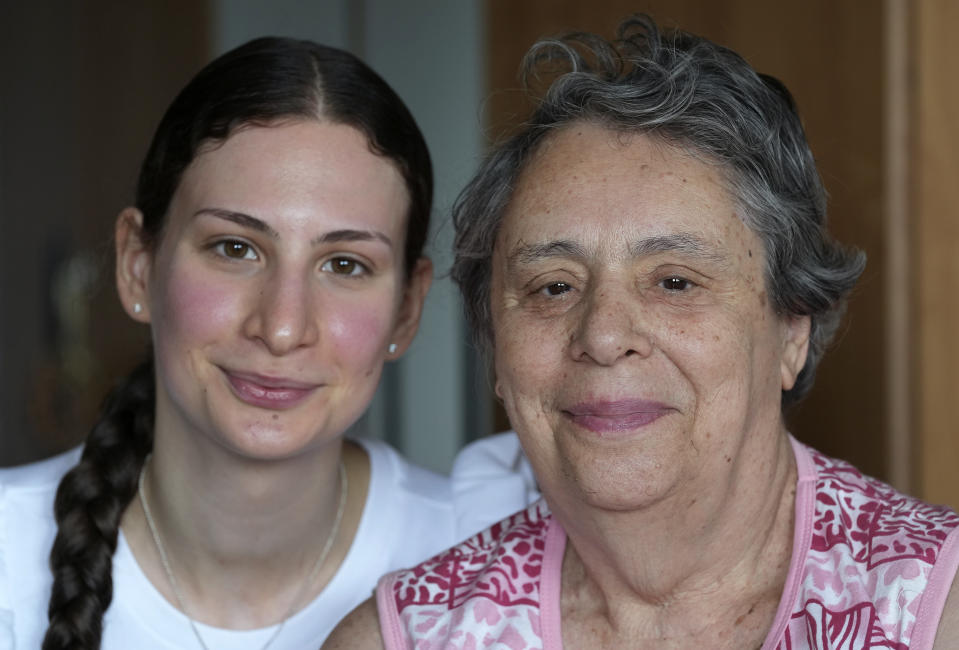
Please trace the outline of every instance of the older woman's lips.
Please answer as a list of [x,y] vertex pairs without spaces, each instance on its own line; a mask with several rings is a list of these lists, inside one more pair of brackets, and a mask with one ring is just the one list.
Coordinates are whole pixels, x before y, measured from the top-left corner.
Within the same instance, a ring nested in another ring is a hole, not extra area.
[[243,402],[258,407],[276,410],[281,410],[293,407],[301,402],[320,386],[286,378],[274,377],[248,373],[242,373],[225,370],[223,371],[234,394]]
[[647,425],[672,411],[667,405],[658,402],[643,400],[623,400],[618,401],[581,403],[565,409],[563,413],[578,426],[597,433],[613,433],[631,431]]

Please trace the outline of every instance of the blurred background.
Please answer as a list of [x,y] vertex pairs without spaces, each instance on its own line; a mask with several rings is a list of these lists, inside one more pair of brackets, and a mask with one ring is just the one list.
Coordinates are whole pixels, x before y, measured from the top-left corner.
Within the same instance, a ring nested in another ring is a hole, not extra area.
[[417,341],[402,361],[389,365],[373,407],[357,426],[357,432],[387,439],[422,464],[445,471],[459,446],[508,425],[490,394],[485,372],[468,342],[458,297],[446,275],[450,261],[449,207],[488,146],[522,120],[530,105],[516,78],[521,55],[536,38],[575,29],[611,36],[620,20],[632,12],[647,11],[663,26],[680,26],[735,49],[759,70],[781,78],[795,96],[830,196],[831,229],[842,242],[865,249],[870,259],[837,341],[824,359],[813,393],[788,419],[796,437],[926,499],[959,506],[959,437],[952,408],[959,403],[959,93],[952,33],[959,22],[959,4],[946,0],[635,0],[270,0],[101,0],[22,3],[0,2],[0,406],[0,467],[42,458],[81,442],[107,389],[147,352],[148,331],[125,318],[113,287],[112,224],[117,212],[132,200],[135,177],[153,129],[173,95],[209,59],[255,36],[271,34],[308,38],[352,51],[376,69],[407,102],[430,144],[438,183],[430,251],[438,271]]

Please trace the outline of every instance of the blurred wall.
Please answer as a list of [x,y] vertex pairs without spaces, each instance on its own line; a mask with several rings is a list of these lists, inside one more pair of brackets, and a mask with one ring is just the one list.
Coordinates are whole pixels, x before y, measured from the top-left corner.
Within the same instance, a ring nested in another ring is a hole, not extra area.
[[107,388],[146,352],[147,332],[133,326],[122,312],[114,295],[112,277],[111,228],[117,212],[132,199],[135,174],[153,128],[174,92],[207,57],[209,11],[204,3],[185,0],[130,2],[113,1],[81,2],[0,3],[0,352],[0,464],[7,465],[48,455],[76,443],[84,434]]

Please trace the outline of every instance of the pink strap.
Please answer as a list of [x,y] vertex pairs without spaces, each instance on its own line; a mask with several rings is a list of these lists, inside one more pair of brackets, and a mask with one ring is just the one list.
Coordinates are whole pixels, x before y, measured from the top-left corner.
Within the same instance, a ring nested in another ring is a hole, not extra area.
[[395,600],[393,594],[396,577],[396,573],[383,576],[378,583],[376,590],[376,598],[381,632],[385,650],[406,650],[405,639],[400,622]]
[[815,492],[817,473],[812,459],[803,445],[790,436],[789,438],[797,465],[797,480],[795,504],[795,525],[793,539],[793,553],[791,558],[789,571],[775,617],[761,650],[771,650],[777,646],[790,620],[803,575],[805,552],[811,545],[815,507]]
[[954,528],[950,533],[940,549],[936,562],[933,566],[925,589],[921,598],[910,642],[910,650],[932,650],[943,610],[959,565],[959,528]]
[[543,642],[543,650],[563,650],[560,604],[562,565],[567,538],[565,531],[555,517],[551,517],[548,523],[541,569],[540,590],[540,632]]

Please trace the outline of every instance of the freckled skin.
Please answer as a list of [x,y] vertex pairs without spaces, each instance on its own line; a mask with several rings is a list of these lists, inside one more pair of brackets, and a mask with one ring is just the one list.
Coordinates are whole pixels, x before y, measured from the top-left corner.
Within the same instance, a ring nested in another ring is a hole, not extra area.
[[[495,346],[496,391],[520,437],[546,499],[569,537],[562,575],[561,605],[564,643],[571,647],[695,647],[738,648],[759,646],[775,613],[791,541],[792,494],[784,489],[795,476],[780,410],[781,390],[790,388],[804,361],[808,319],[781,319],[761,297],[765,290],[762,241],[741,222],[717,168],[646,136],[612,133],[597,125],[578,123],[551,134],[524,170],[504,217],[493,252],[491,301]],[[649,408],[658,416],[616,429],[593,428],[573,412],[599,404]],[[753,560],[768,553],[773,568]]]
[[[252,458],[283,458],[329,442],[359,417],[375,390],[403,297],[404,277],[402,255],[408,199],[402,176],[389,160],[371,153],[365,136],[348,126],[309,121],[246,129],[200,154],[188,168],[173,199],[163,237],[150,269],[150,313],[157,364],[157,435],[207,441]],[[307,399],[292,408],[276,411],[243,403],[231,390],[225,371],[280,377],[318,386]],[[250,215],[272,228],[276,236],[198,211],[216,208]],[[325,233],[346,229],[381,233],[387,240],[317,242]],[[344,256],[369,268],[369,274],[352,277],[334,274],[324,263]],[[216,244],[224,239],[243,242],[250,259],[229,259]]]
[[[751,257],[746,252],[763,248],[760,240],[739,219],[727,220],[736,211],[716,169],[641,135],[626,139],[591,125],[578,125],[551,136],[524,173],[503,222],[494,251],[492,292],[497,390],[547,493],[605,508],[630,509],[653,503],[682,490],[694,497],[732,479],[725,457],[739,458],[752,438],[782,435],[779,407],[783,340],[787,326],[755,297],[764,289],[762,256]],[[588,400],[623,400],[633,397],[665,403],[671,411],[631,437],[610,442],[577,428],[563,413],[569,405]],[[632,257],[626,243],[675,234],[690,234],[710,247],[707,261],[672,251]],[[572,240],[585,256],[559,255],[527,264],[509,264],[510,255],[520,244]],[[672,275],[688,278],[696,287],[671,293],[657,283]],[[542,286],[560,281],[573,289],[556,297],[545,296]]]

